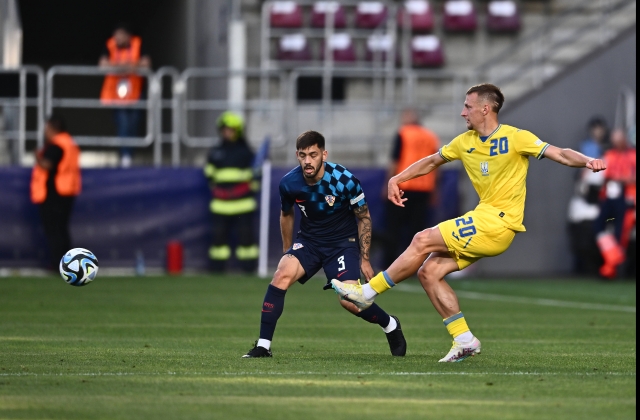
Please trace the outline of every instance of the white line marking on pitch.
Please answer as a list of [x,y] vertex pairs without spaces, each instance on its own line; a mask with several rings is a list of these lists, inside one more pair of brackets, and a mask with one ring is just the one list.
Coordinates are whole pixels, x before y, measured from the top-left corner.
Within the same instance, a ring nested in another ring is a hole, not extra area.
[[[581,309],[604,311],[614,311],[621,312],[636,313],[636,306],[630,306],[607,304],[590,303],[566,301],[540,298],[531,298],[475,292],[465,291],[456,291],[457,296],[462,298],[486,301],[492,301],[512,303],[524,304]],[[403,292],[418,293],[416,292],[424,293],[422,287],[411,285],[401,285],[396,286],[396,289]]]
[[265,376],[356,376],[475,376],[600,376],[604,375],[609,376],[636,376],[636,372],[569,372],[565,373],[559,372],[315,372],[309,371],[287,372],[267,372],[263,371],[247,372],[226,372],[221,372],[132,372],[62,373],[36,373],[28,372],[0,373],[0,377],[24,377],[31,376],[36,377],[40,376],[63,377],[67,376],[71,377],[82,376],[105,376],[109,377],[114,376],[252,376],[256,375]]

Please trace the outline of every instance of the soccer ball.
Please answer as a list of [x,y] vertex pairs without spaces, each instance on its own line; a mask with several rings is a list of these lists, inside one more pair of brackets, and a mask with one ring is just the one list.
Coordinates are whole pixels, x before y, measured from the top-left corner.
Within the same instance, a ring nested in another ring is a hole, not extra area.
[[67,252],[60,261],[59,270],[62,277],[67,283],[73,286],[83,286],[94,280],[98,271],[98,261],[96,256],[89,250],[82,248],[74,248]]

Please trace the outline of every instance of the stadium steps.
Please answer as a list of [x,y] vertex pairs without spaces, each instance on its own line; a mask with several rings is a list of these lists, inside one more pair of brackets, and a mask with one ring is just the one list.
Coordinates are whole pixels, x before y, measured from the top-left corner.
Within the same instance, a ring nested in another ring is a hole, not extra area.
[[[605,45],[625,30],[636,23],[636,2],[631,0],[620,0],[604,3],[598,0],[584,1],[557,0],[553,4],[553,12],[554,16],[548,24],[540,28],[534,35],[513,44],[477,69],[476,76],[478,80],[488,79],[501,86],[508,99],[515,99],[541,87],[546,81],[552,78],[568,66],[578,61],[601,46]],[[603,15],[602,8],[608,11]]]

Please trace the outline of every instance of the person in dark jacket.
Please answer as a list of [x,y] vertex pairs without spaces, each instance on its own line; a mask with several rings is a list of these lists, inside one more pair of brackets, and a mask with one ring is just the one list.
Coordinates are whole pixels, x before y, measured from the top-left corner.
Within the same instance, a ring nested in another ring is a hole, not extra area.
[[249,272],[256,269],[259,250],[255,239],[254,216],[257,206],[255,192],[257,188],[253,168],[254,154],[247,143],[244,133],[244,122],[239,115],[229,112],[224,112],[216,122],[222,141],[219,145],[211,149],[204,172],[211,186],[212,196],[210,207],[213,217],[213,243],[209,250],[213,271],[220,272],[225,270],[235,244],[235,257],[243,271]]

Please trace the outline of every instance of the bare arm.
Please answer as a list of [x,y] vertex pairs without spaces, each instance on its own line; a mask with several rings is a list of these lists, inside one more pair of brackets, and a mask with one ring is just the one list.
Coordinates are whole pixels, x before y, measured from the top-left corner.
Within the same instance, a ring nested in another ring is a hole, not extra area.
[[361,270],[363,273],[367,282],[373,277],[374,273],[370,263],[370,251],[372,231],[372,222],[368,206],[366,205],[354,209],[354,213],[358,221],[358,232],[361,260]]
[[52,169],[53,165],[51,161],[50,160],[43,157],[41,153],[36,153],[36,161],[39,166],[48,171]]
[[404,203],[407,199],[402,197],[404,192],[399,189],[398,184],[427,174],[431,172],[446,162],[437,152],[416,162],[399,174],[391,178],[388,183],[388,199],[397,206],[404,207]]
[[[389,164],[387,168],[386,179],[389,179],[393,177],[396,173],[398,165],[398,162],[395,160]],[[387,197],[388,195],[388,186],[384,185],[383,186],[381,192],[381,196],[383,197]]]
[[292,246],[293,242],[293,235],[295,215],[293,208],[287,213],[281,211],[280,220],[280,224],[281,232],[283,247],[283,253],[287,251]]
[[594,172],[598,172],[606,169],[606,165],[603,160],[591,158],[571,149],[567,148],[562,149],[551,145],[550,144],[544,152],[544,157],[548,158],[551,160],[569,167],[582,168],[588,168]]
[[104,56],[104,55],[100,57],[98,65],[100,66],[98,67],[109,67],[110,65],[108,56]]

